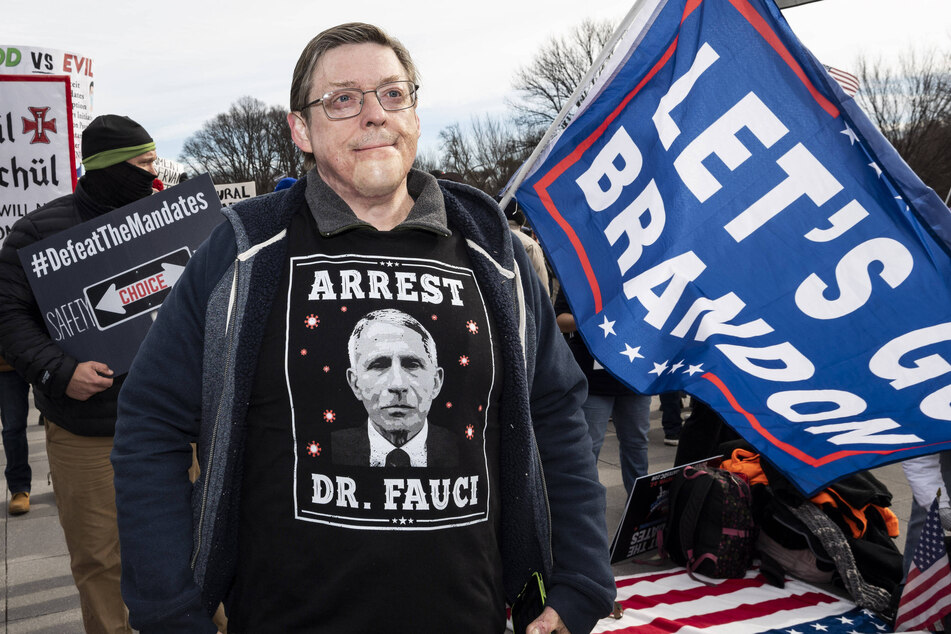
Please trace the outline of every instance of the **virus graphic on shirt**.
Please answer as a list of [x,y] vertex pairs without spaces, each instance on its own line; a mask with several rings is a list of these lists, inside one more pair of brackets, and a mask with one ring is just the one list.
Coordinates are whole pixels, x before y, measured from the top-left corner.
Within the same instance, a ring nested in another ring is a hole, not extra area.
[[469,320],[466,325],[467,330],[472,334],[477,334],[479,330],[478,326],[475,321]]
[[335,413],[331,410],[325,410],[323,413],[323,418],[325,422],[331,423],[335,421],[336,417]]
[[348,309],[347,306],[341,306],[340,308],[341,312],[347,312]]
[[467,439],[468,440],[472,440],[474,437],[474,428],[471,424],[466,426],[465,431],[465,435]]
[[446,402],[446,407],[447,409],[451,409],[453,406],[452,402]]
[[325,365],[322,369],[324,373],[329,373],[330,369],[329,365]]
[[481,405],[479,405],[477,409],[478,412],[482,412],[483,410],[483,406]]
[[315,329],[319,325],[320,321],[318,315],[311,314],[306,317],[305,322],[305,326],[310,329]]
[[470,362],[469,356],[463,355],[459,357],[459,364],[464,367],[468,366]]
[[321,448],[319,444],[315,441],[311,441],[311,442],[307,444],[307,452],[311,457],[315,457],[319,456],[321,452]]
[[432,314],[431,317],[432,320],[434,321],[438,320],[438,316],[436,314]]
[[300,350],[300,351],[301,356],[305,356],[309,353],[308,352],[306,348],[304,348]]

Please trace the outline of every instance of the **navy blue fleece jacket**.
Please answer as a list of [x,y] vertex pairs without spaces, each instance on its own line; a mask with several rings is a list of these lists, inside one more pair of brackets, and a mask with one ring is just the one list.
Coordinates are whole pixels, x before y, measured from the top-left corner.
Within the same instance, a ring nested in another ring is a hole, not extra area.
[[[263,331],[286,256],[286,229],[293,214],[306,205],[304,178],[294,188],[240,203],[224,212],[230,222],[223,223],[196,254],[162,308],[133,365],[121,394],[113,455],[123,566],[122,588],[133,626],[143,631],[215,631],[209,616],[230,587],[236,564],[237,517],[247,408]],[[609,563],[604,521],[605,500],[580,406],[586,395],[584,379],[558,331],[550,302],[521,248],[515,249],[505,220],[496,204],[482,193],[462,185],[440,182],[449,226],[466,239],[475,272],[501,335],[505,379],[500,410],[501,442],[501,546],[505,595],[511,603],[533,570],[544,572],[550,604],[573,633],[586,632],[611,611],[615,588]],[[192,459],[189,443],[197,440],[202,475],[193,486],[185,476]]]

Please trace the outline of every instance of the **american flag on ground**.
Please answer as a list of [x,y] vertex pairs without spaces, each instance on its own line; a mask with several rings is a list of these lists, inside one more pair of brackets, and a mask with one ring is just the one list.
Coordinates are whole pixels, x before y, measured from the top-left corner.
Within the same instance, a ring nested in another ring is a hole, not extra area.
[[896,631],[932,629],[944,617],[951,614],[951,570],[939,516],[937,498],[931,507],[918,543],[902,595],[896,620]]
[[788,634],[837,634],[882,633],[891,630],[886,623],[847,600],[800,581],[787,578],[784,589],[769,585],[757,571],[749,571],[743,579],[709,580],[715,585],[708,585],[690,578],[683,567],[671,570],[641,574],[617,578],[618,600],[623,608],[622,619],[605,618],[600,621],[592,632],[619,634],[747,634],[765,632]]
[[854,97],[858,91],[860,83],[857,77],[845,71],[826,65],[824,65],[829,74],[840,86],[847,95]]

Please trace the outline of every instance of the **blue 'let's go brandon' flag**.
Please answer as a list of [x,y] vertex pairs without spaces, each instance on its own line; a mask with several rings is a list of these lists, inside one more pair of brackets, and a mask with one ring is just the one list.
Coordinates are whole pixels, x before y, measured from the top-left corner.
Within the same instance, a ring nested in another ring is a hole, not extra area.
[[649,0],[636,25],[627,35],[619,61],[607,69],[571,124],[551,146],[517,192],[563,283],[583,337],[601,364],[643,394],[684,388],[710,405],[808,494],[853,471],[951,447],[951,262],[947,245],[951,230],[951,216],[938,197],[917,179],[861,112],[796,39],[772,2],[761,0]]

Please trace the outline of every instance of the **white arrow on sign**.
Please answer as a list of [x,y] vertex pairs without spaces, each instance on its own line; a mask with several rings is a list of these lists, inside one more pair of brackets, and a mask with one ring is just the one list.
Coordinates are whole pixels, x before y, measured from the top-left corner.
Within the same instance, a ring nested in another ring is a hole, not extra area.
[[184,266],[168,263],[162,263],[163,272],[138,281],[117,290],[116,284],[111,284],[96,306],[95,309],[120,314],[126,314],[125,306],[135,300],[123,301],[130,296],[129,290],[144,281],[162,275],[164,286],[158,289],[147,289],[147,295],[139,294],[143,297],[153,293],[173,287],[180,277],[184,270]]

